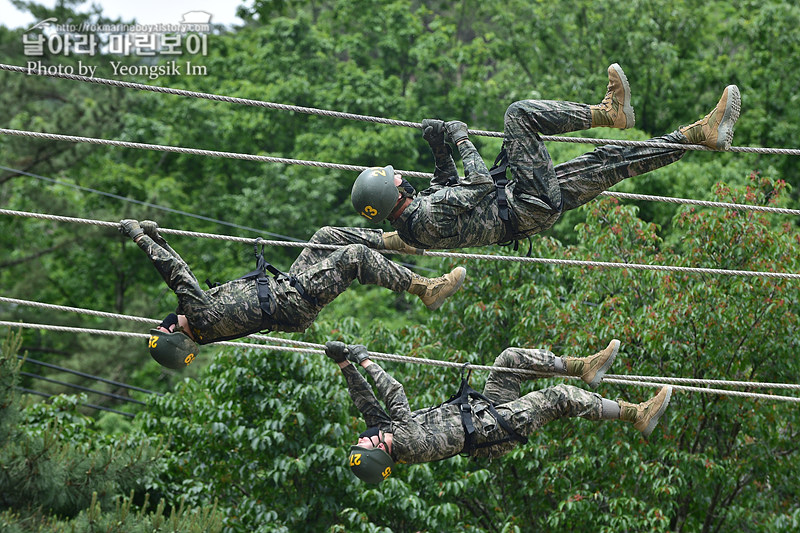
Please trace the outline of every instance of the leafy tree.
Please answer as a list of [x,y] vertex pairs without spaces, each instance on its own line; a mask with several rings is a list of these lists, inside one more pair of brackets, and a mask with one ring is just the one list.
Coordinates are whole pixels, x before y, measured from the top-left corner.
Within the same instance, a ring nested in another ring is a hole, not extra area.
[[[148,432],[173,436],[174,460],[159,485],[170,500],[185,496],[196,506],[218,497],[229,531],[318,530],[331,523],[330,531],[425,530],[508,531],[536,528],[558,531],[672,530],[707,531],[758,524],[759,531],[778,531],[797,518],[795,452],[797,413],[784,403],[677,391],[661,425],[648,441],[626,423],[565,420],[546,426],[507,456],[489,463],[458,458],[424,465],[398,466],[396,475],[376,489],[360,484],[345,471],[345,453],[360,425],[337,369],[322,356],[233,350],[218,357],[200,382],[185,382],[175,394],[159,399],[145,418]],[[431,314],[428,325],[393,330],[376,323],[369,331],[356,322],[319,323],[306,337],[317,341],[338,337],[367,344],[372,349],[445,360],[489,364],[506,345],[547,347],[559,354],[581,356],[601,348],[614,336],[623,342],[613,373],[790,383],[798,372],[792,356],[797,346],[798,303],[790,280],[629,271],[620,269],[569,269],[521,264],[487,263],[439,312]],[[682,237],[673,244],[659,239],[654,225],[636,218],[634,209],[609,198],[586,208],[588,221],[579,227],[579,245],[567,247],[550,238],[535,241],[536,255],[690,266],[695,264],[746,270],[796,270],[798,241],[789,228],[758,214],[683,209],[673,225]],[[456,390],[458,371],[385,362],[387,369],[403,382],[413,409],[438,404]],[[718,186],[719,200],[781,203],[786,185],[754,174],[748,190]],[[607,384],[600,389],[604,397],[642,401],[654,390]],[[529,390],[557,382],[546,379],[526,384]]]
[[163,531],[165,527],[187,531],[219,531],[219,518],[212,506],[202,511],[186,508],[182,504],[168,516],[164,515],[165,503],[162,499],[153,512],[147,512],[148,493],[144,497],[144,505],[138,509],[133,504],[135,494],[142,495],[147,481],[158,469],[163,457],[163,449],[157,441],[138,431],[125,435],[112,436],[98,432],[92,425],[92,420],[78,413],[77,406],[85,397],[66,396],[56,397],[52,404],[36,403],[23,408],[17,390],[17,373],[21,364],[16,355],[20,345],[20,336],[8,334],[0,348],[0,480],[0,523],[5,531],[23,532],[32,531]]

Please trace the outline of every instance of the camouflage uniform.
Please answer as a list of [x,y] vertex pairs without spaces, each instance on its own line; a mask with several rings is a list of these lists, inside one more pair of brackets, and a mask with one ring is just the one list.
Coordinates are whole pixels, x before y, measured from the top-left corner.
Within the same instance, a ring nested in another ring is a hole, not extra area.
[[[241,337],[262,330],[300,332],[308,328],[325,305],[329,304],[357,278],[362,284],[375,284],[396,292],[406,291],[411,282],[411,274],[409,270],[383,256],[371,248],[383,248],[382,230],[373,229],[324,227],[315,233],[310,242],[315,243],[346,245],[336,250],[313,250],[306,247],[288,271],[300,282],[308,296],[317,300],[317,306],[308,301],[287,280],[269,276],[259,279],[243,279],[233,280],[208,290],[203,290],[185,261],[164,242],[163,246],[145,234],[137,243],[146,252],[167,284],[177,295],[179,304],[176,313],[186,315],[195,339],[201,344]],[[272,295],[271,315],[263,314],[259,295],[259,284]]]
[[[514,103],[506,110],[504,147],[507,151],[511,178],[506,188],[513,227],[517,230],[512,236],[506,235],[506,227],[499,217],[496,188],[487,168],[471,141],[467,140],[458,146],[465,167],[465,177],[455,186],[446,186],[450,178],[457,179],[457,171],[449,149],[444,145],[431,146],[436,160],[436,168],[429,188],[419,193],[401,215],[391,223],[403,240],[411,246],[428,249],[445,249],[496,244],[507,240],[523,238],[549,229],[563,212],[579,207],[622,180],[654,170],[679,160],[686,151],[672,148],[626,147],[611,145],[602,146],[573,160],[554,166],[540,134],[553,135],[591,128],[591,112],[588,105],[566,102],[527,100]],[[678,131],[651,140],[657,142],[688,144],[688,139]]]
[[[384,411],[368,383],[353,365],[347,365],[342,370],[346,378],[351,397],[364,418],[368,427],[378,426],[382,431],[393,433],[392,456],[399,463],[420,463],[448,458],[462,452],[465,445],[465,434],[458,405],[444,404],[436,407],[411,411],[402,385],[375,363],[367,367],[366,372],[371,375],[388,412]],[[600,421],[602,413],[602,397],[595,393],[568,385],[559,385],[532,392],[520,397],[520,382],[529,377],[507,372],[492,372],[487,380],[483,394],[495,404],[497,410],[517,433],[526,437],[548,422],[561,418],[580,417]],[[519,368],[551,373],[555,370],[554,354],[545,350],[507,348],[495,359],[495,366]],[[476,444],[500,440],[508,436],[489,412],[487,402],[479,399],[470,399]],[[478,449],[473,452],[474,457],[495,457],[505,454],[517,444],[514,440]]]

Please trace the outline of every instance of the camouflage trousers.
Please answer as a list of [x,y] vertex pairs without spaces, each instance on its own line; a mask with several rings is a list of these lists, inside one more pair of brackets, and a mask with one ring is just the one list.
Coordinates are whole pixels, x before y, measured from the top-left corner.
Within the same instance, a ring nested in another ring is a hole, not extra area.
[[[514,430],[521,435],[528,436],[547,423],[561,418],[580,417],[592,420],[600,420],[602,416],[602,396],[578,387],[562,384],[531,392],[520,398],[521,384],[523,380],[536,379],[529,376],[516,373],[492,371],[482,393],[495,403],[498,413],[506,419]],[[495,359],[494,366],[524,369],[551,374],[555,371],[555,355],[551,352],[539,349],[507,348]],[[488,442],[504,438],[506,434],[489,413],[484,411],[480,425],[484,428],[477,437],[476,442]],[[476,450],[473,455],[480,457],[496,457],[506,453],[516,446],[516,442],[512,441]]]
[[[612,145],[601,146],[590,152],[555,167],[539,134],[552,135],[584,130],[591,128],[591,113],[589,105],[569,102],[526,100],[513,103],[506,111],[504,122],[505,132],[504,145],[508,155],[511,180],[506,188],[518,237],[532,235],[548,228],[554,224],[562,212],[577,208],[624,179],[643,174],[677,161],[685,154],[684,150],[672,148],[628,147]],[[652,140],[658,142],[687,144],[688,140],[679,131]]]
[[327,305],[348,288],[354,279],[361,283],[377,285],[399,293],[405,291],[411,284],[412,274],[408,269],[388,258],[374,249],[384,249],[381,229],[323,227],[314,234],[309,243],[344,245],[337,250],[305,248],[291,266],[289,272],[299,280],[309,295],[316,297],[321,306]]

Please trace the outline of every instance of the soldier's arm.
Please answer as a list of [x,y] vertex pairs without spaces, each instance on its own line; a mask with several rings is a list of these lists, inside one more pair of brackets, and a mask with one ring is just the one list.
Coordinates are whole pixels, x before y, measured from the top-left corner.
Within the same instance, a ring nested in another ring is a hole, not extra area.
[[431,149],[435,160],[435,164],[434,175],[430,182],[431,188],[440,188],[447,185],[450,180],[456,181],[458,178],[457,168],[452,156],[452,151],[449,145],[444,143],[436,146],[431,145]]
[[493,182],[486,164],[475,147],[469,139],[462,139],[457,145],[464,165],[465,173],[465,178],[461,180],[460,185],[475,185],[489,183]]
[[148,256],[165,282],[176,295],[194,295],[202,291],[197,280],[184,260],[172,249],[166,250],[146,234],[136,238],[135,242]]
[[351,364],[347,364],[341,368],[346,380],[351,398],[359,411],[361,412],[368,427],[379,426],[384,426],[391,423],[391,419],[380,404],[373,392],[372,388],[358,371],[355,366]]
[[387,373],[377,363],[371,362],[363,367],[372,377],[375,382],[379,397],[382,399],[392,420],[396,421],[409,419],[411,415],[411,411],[407,397],[401,384]]

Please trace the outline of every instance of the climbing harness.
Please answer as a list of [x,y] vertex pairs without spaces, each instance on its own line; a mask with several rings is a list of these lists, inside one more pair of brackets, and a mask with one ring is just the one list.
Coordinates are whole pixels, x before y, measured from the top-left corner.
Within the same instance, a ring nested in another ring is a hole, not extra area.
[[[511,210],[506,192],[506,186],[510,180],[507,179],[508,159],[507,151],[503,148],[495,160],[493,166],[488,170],[491,176],[497,191],[498,215],[503,222],[506,229],[504,236],[497,244],[501,246],[513,246],[514,251],[519,250],[519,239],[514,238],[516,233],[516,229],[511,219]],[[529,249],[525,257],[531,257],[532,247],[532,240],[528,235]]]
[[[465,432],[465,445],[461,452],[469,456],[476,450],[500,444],[514,440],[526,445],[528,439],[515,431],[502,415],[498,413],[492,401],[487,397],[471,388],[468,382],[472,371],[468,362],[462,366],[461,384],[457,392],[441,405],[451,404],[459,406],[462,424]],[[475,443],[475,429],[472,419],[472,406],[469,402],[470,398],[484,400],[488,405],[489,413],[494,417],[498,424],[509,436],[503,438],[483,443]]]
[[[247,335],[259,332],[265,333],[271,331],[268,326],[270,323],[275,324],[276,322],[273,317],[277,308],[277,303],[269,285],[267,272],[271,274],[277,282],[281,283],[285,282],[297,292],[300,297],[313,306],[319,307],[320,305],[317,298],[309,294],[296,276],[282,272],[266,260],[264,256],[265,247],[268,242],[258,236],[254,243],[254,255],[256,259],[256,269],[245,274],[237,279],[244,280],[256,280],[260,308],[264,317],[260,326],[247,334]],[[210,289],[220,286],[221,282],[212,282],[207,278],[205,282]],[[238,333],[235,337],[218,338],[219,341],[242,337]]]
[[[313,306],[319,306],[318,299],[307,292],[302,284],[295,275],[285,273],[266,261],[264,254],[265,247],[269,242],[259,237],[255,239],[254,248],[254,255],[256,259],[256,269],[238,278],[244,280],[257,280],[259,281],[268,279],[267,272],[273,275],[276,281],[281,282],[287,282],[305,300]],[[264,294],[265,300],[269,300],[271,304],[264,308],[264,302],[262,302],[262,310],[270,314],[274,313],[275,307],[274,299],[271,294]],[[222,284],[218,282],[211,282],[207,278],[206,283],[211,289]],[[259,299],[262,295],[260,286],[259,288]],[[266,283],[260,283],[259,285],[266,285]]]

